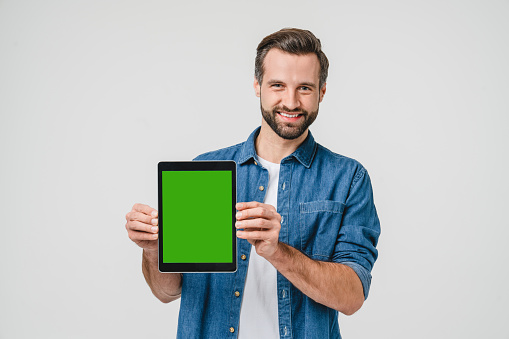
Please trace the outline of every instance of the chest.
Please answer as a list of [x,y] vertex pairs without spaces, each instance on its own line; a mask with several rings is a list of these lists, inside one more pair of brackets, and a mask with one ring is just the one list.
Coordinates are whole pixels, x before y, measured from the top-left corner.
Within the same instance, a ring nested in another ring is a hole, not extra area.
[[[341,173],[336,173],[332,170],[305,167],[294,162],[280,164],[279,177],[275,180],[269,176],[269,171],[259,164],[239,168],[237,179],[237,201],[242,202],[253,201],[264,202],[269,189],[269,185],[277,185],[276,191],[277,203],[273,204],[282,218],[281,222],[280,241],[298,249],[314,259],[328,261],[332,256],[341,225],[345,203],[348,193],[349,183],[342,179]],[[275,188],[271,186],[271,192]]]

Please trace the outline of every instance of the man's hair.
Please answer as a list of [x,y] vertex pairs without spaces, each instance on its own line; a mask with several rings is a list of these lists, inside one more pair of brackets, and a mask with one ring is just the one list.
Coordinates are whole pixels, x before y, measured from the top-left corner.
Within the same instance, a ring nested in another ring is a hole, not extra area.
[[321,49],[321,42],[311,31],[294,28],[284,28],[265,37],[259,44],[257,48],[257,54],[255,60],[255,76],[260,85],[263,79],[264,71],[263,63],[267,53],[271,48],[276,48],[291,54],[301,55],[313,53],[317,56],[320,64],[319,84],[319,88],[321,88],[327,79],[329,63],[327,57]]

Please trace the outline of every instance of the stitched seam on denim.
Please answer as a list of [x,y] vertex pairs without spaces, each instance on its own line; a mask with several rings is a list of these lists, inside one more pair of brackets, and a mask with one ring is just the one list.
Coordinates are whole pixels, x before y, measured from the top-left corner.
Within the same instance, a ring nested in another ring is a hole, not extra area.
[[318,145],[315,140],[315,142],[313,146],[313,148],[306,157],[305,161],[302,163],[306,168],[310,168],[314,160],[316,153],[317,153]]
[[300,211],[301,214],[307,214],[319,212],[327,212],[339,214],[341,214],[344,212],[331,210],[325,209],[316,209],[318,210],[306,211]]
[[291,333],[290,339],[291,338],[293,338],[293,334],[292,317],[292,313],[291,309],[292,307],[292,297],[291,288],[291,284],[292,283],[288,284],[288,291],[289,297],[288,295],[289,301],[289,305],[290,309],[289,316],[289,325]]
[[361,167],[361,168],[356,174],[354,178],[350,187],[350,190],[353,190],[355,186],[366,173],[367,172],[365,168],[363,167]]
[[301,214],[310,213],[320,212],[324,212],[337,213],[342,214],[344,209],[344,205],[341,201],[325,200],[321,200],[317,201],[305,202],[299,204],[299,210]]
[[334,152],[320,144],[317,143],[318,147],[320,147],[323,151],[327,152],[332,156],[336,158],[340,158],[349,159],[356,161],[357,160],[352,159],[340,154]]

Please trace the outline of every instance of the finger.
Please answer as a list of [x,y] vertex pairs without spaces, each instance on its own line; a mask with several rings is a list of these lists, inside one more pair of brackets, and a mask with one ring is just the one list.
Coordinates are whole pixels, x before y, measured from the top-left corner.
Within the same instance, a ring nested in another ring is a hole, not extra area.
[[237,221],[235,225],[237,229],[243,229],[247,230],[252,229],[270,229],[275,227],[276,225],[272,222],[266,219],[258,218],[254,219],[251,219],[239,221]]
[[240,211],[241,210],[247,209],[249,208],[253,208],[257,207],[261,205],[261,203],[254,201],[250,201],[252,202],[240,202],[236,204],[236,209]]
[[129,230],[142,232],[153,233],[157,233],[158,231],[158,227],[156,226],[150,225],[137,221],[130,221],[126,223],[126,228],[129,232]]
[[153,217],[157,217],[158,213],[155,209],[147,205],[137,203],[132,207],[133,211],[135,211],[143,213],[147,215],[151,215]]
[[158,225],[158,219],[140,212],[136,212],[132,211],[126,215],[126,220],[129,221],[139,221],[146,224],[150,224],[156,226]]
[[135,242],[142,241],[146,241],[150,240],[152,241],[157,240],[158,236],[158,234],[153,234],[144,232],[134,231],[130,230],[129,232],[128,230],[128,235],[131,240]]
[[[270,209],[264,206],[260,206],[258,207],[252,208],[239,211],[236,215],[237,220],[242,220],[250,218],[261,218],[268,219],[277,218],[278,213],[272,209]],[[270,205],[265,205],[268,206]]]
[[236,219],[238,220],[242,220],[250,218],[259,218],[263,216],[264,212],[262,208],[260,207],[254,207],[246,209],[242,210],[239,210],[236,214]]
[[265,231],[237,231],[237,237],[242,239],[251,240],[264,240],[268,239],[267,232]]
[[236,204],[236,209],[238,210],[242,210],[260,207],[264,207],[270,210],[276,211],[276,210],[273,205],[258,202],[256,201],[253,201],[249,202],[240,202]]

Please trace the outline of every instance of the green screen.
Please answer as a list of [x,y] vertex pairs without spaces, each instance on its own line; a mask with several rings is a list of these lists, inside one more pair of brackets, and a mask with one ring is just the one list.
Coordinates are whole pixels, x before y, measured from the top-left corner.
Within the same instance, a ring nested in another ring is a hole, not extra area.
[[163,243],[163,263],[224,263],[232,262],[232,173],[228,171],[162,171],[162,221]]

